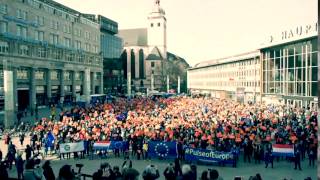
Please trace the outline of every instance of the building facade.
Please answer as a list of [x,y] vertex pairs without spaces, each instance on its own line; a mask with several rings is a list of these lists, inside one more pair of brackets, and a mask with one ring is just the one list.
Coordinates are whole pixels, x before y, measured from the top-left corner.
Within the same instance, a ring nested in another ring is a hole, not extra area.
[[192,68],[188,69],[187,73],[188,89],[191,94],[207,94],[214,98],[223,99],[230,99],[237,100],[241,102],[256,102],[260,100],[260,56],[259,51],[251,52],[224,58],[203,62],[196,65]]
[[[126,87],[127,94],[131,94],[131,92],[146,92],[148,90],[166,91],[167,76],[169,75],[169,80],[179,79],[168,73],[172,65],[177,68],[187,67],[177,72],[182,72],[186,73],[186,70],[189,66],[187,62],[182,58],[167,51],[167,34],[166,30],[167,26],[166,21],[165,12],[160,5],[160,0],[155,0],[152,9],[147,18],[147,28],[119,30],[119,35],[123,40],[124,49],[121,58],[123,62],[124,76],[127,82]],[[178,76],[184,77],[180,81],[186,83],[186,75],[179,74]],[[173,61],[180,61],[183,63],[176,63]],[[180,66],[176,64],[183,64],[186,66]],[[172,55],[171,58],[168,58],[170,54]]]
[[103,86],[104,88],[103,93],[117,92],[123,92],[122,84],[124,83],[124,75],[122,62],[120,59],[123,47],[122,46],[122,39],[117,36],[118,30],[118,23],[110,19],[103,16],[99,15],[97,20],[100,25],[101,37],[101,51],[103,59],[103,69],[104,75],[103,73],[104,84]]
[[316,108],[318,101],[318,79],[317,75],[319,65],[318,62],[318,49],[317,45],[318,31],[318,23],[311,24],[313,25],[299,26],[293,30],[283,31],[280,36],[273,36],[270,38],[270,42],[260,49],[263,73],[261,78],[263,83],[261,90],[264,101],[278,102],[296,107],[305,107]]
[[0,107],[5,113],[4,118],[6,126],[12,126],[15,122],[8,119],[15,119],[14,113],[20,110],[29,109],[32,113],[40,106],[56,103],[71,102],[77,99],[84,99],[88,102],[90,99],[90,94],[102,93],[103,75],[102,63],[102,58],[100,54],[100,33],[99,24],[87,18],[77,11],[50,0],[2,0],[0,3],[0,55],[1,77],[0,86],[2,90]]

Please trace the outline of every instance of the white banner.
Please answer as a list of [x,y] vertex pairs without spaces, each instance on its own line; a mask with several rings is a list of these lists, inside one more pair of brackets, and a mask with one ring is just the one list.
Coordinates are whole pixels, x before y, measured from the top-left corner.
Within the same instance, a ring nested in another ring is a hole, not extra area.
[[77,152],[84,151],[84,143],[82,140],[81,142],[73,143],[68,143],[60,144],[60,153],[66,153]]

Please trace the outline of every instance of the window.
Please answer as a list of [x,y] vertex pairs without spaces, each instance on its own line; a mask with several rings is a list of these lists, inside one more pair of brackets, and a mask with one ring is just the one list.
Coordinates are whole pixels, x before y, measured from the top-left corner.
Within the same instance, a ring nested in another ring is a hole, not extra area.
[[71,39],[69,38],[64,38],[64,46],[69,47],[71,47]]
[[9,13],[8,12],[8,6],[5,4],[0,4],[0,13],[5,14]]
[[1,41],[0,42],[0,53],[8,53],[9,48],[8,43],[9,42]]
[[50,79],[53,80],[58,80],[58,72],[56,71],[51,71],[50,75]]
[[151,23],[151,27],[153,27],[153,23]]
[[71,26],[67,25],[64,26],[64,31],[65,33],[69,33],[70,35],[71,31]]
[[71,53],[67,53],[66,57],[67,61],[73,61],[74,56],[75,55]]
[[17,12],[17,18],[26,20],[27,18],[27,12],[25,11],[20,10],[22,9],[18,9]]
[[79,37],[81,37],[82,31],[81,33],[81,29],[77,29],[76,27],[74,34]]
[[90,34],[87,30],[85,33],[85,37],[86,39],[90,39]]
[[58,44],[58,35],[54,34],[50,34],[50,43],[52,44],[56,44],[54,45]]
[[23,26],[19,25],[17,25],[17,36],[20,36],[26,38],[27,36],[27,28]]
[[42,26],[44,26],[44,17],[36,16],[36,21],[37,25]]
[[92,46],[88,43],[86,43],[85,48],[86,46],[85,50],[87,51],[90,51],[91,47]]
[[40,41],[44,41],[44,32],[42,31],[36,31],[35,34],[35,40]]
[[98,35],[95,35],[94,38],[96,39],[93,39],[97,42],[99,38]]
[[158,27],[160,27],[160,23],[158,23]]
[[155,67],[155,62],[151,62],[151,67]]
[[24,45],[20,45],[19,50],[19,54],[22,55],[28,55],[29,53],[29,51],[28,46]]
[[45,58],[47,53],[46,49],[41,47],[42,48],[38,48],[38,57]]
[[98,53],[98,47],[97,46],[93,46],[93,51],[94,53]]
[[44,71],[41,71],[39,70],[35,72],[35,79],[39,80],[43,80],[44,78]]
[[59,22],[57,21],[51,21],[51,28],[57,30],[58,30],[59,24]]
[[28,71],[24,69],[18,69],[17,72],[17,79],[28,79]]
[[0,33],[4,33],[8,32],[8,23],[4,21],[0,21]]
[[81,41],[75,41],[75,48],[77,49],[81,49]]

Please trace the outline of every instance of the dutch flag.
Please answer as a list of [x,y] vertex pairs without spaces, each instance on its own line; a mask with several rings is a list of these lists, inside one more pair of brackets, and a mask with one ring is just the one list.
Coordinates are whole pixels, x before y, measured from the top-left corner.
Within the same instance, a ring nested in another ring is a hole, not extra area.
[[294,147],[293,145],[283,144],[273,144],[272,147],[273,152],[272,153],[273,156],[281,156],[294,157]]

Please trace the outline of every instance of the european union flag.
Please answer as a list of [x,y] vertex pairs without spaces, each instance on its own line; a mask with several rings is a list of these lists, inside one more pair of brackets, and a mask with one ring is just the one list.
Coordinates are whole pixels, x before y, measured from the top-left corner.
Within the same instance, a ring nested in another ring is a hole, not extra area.
[[177,156],[176,142],[175,141],[171,142],[153,141],[149,141],[148,146],[148,156],[153,157],[170,158],[176,158]]
[[111,141],[109,149],[113,149],[111,150],[118,149],[123,149],[125,147],[125,143],[127,142],[123,141]]
[[53,146],[55,139],[55,138],[51,131],[47,134],[47,140],[46,147],[53,147]]

